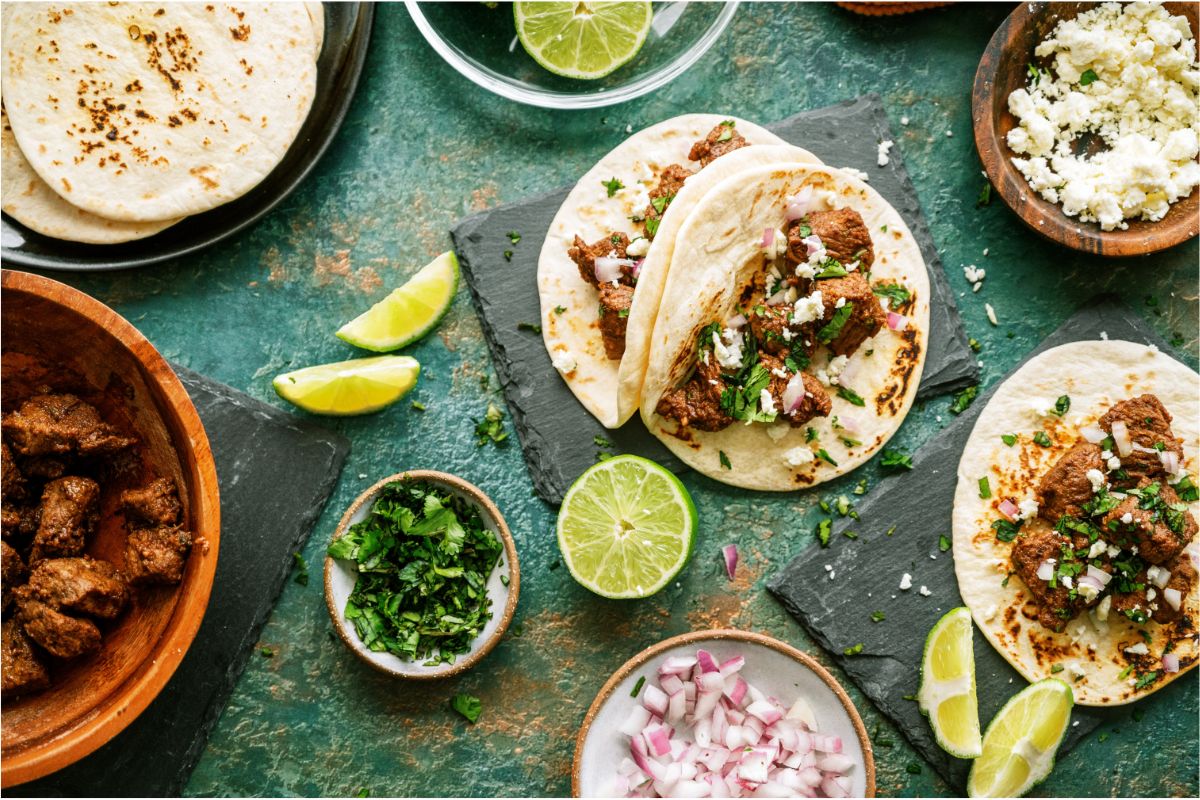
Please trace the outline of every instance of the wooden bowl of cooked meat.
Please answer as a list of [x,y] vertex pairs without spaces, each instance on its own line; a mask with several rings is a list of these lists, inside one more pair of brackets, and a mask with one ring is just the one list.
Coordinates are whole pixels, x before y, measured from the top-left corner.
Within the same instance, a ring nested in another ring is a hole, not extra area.
[[132,325],[103,304],[63,284],[33,275],[5,270],[0,275],[0,379],[2,487],[3,624],[2,786],[8,787],[48,774],[86,756],[117,734],[144,710],[172,676],[200,626],[215,575],[219,537],[219,509],[216,473],[207,437],[186,391],[165,360]]

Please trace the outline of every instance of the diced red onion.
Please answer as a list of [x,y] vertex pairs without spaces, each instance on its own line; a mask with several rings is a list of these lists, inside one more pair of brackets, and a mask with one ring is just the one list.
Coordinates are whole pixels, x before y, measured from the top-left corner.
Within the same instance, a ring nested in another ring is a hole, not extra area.
[[843,754],[832,754],[826,756],[818,761],[817,766],[821,771],[831,773],[846,774],[854,767],[854,760]]
[[723,547],[722,550],[726,571],[730,581],[734,580],[739,558],[737,547],[733,543]]
[[740,313],[729,319],[727,327],[734,329],[738,329],[745,326],[747,324],[747,320],[745,316]]
[[1175,673],[1179,671],[1179,664],[1178,655],[1175,653],[1170,653],[1162,655],[1162,665],[1164,673]]
[[692,780],[681,780],[673,786],[672,796],[680,798],[700,798],[710,796],[711,788],[708,784]]
[[801,782],[810,787],[814,787],[819,786],[823,778],[819,770],[810,766],[799,770],[798,773]]
[[649,752],[644,737],[640,734],[632,737],[630,745],[631,756],[636,765],[652,780],[659,780],[665,777],[666,769],[663,764],[649,757]]
[[904,330],[908,323],[907,317],[895,312],[889,311],[887,314],[887,324],[890,329],[896,331],[900,331]]
[[594,270],[597,280],[602,283],[617,281],[621,278],[621,267],[634,267],[634,261],[630,259],[623,259],[612,257],[596,257],[594,260]]
[[1020,512],[1019,507],[1009,499],[1006,498],[999,503],[998,508],[999,511],[1010,520],[1014,520],[1019,516]]
[[1103,590],[1104,586],[1100,581],[1088,575],[1082,575],[1077,580],[1077,587],[1089,586],[1098,593]]
[[1169,581],[1171,576],[1171,572],[1157,565],[1152,565],[1147,568],[1147,577],[1157,588],[1161,589],[1166,586]]
[[764,229],[762,241],[762,247],[764,250],[771,251],[773,247],[775,233],[775,229],[772,227],[768,227]]
[[765,701],[758,701],[748,706],[746,710],[748,714],[758,719],[765,725],[770,725],[782,718],[783,712],[773,704]]
[[805,390],[803,380],[803,374],[798,372],[789,379],[782,396],[782,403],[785,413],[791,414],[796,410],[805,398]]
[[810,258],[819,253],[824,253],[826,249],[819,236],[813,234],[804,238],[800,241],[805,245],[807,254]]
[[697,661],[696,657],[673,656],[665,659],[658,671],[660,675],[672,674],[675,675],[685,675],[696,665]]
[[814,749],[820,752],[829,753],[842,753],[842,741],[840,737],[829,735],[818,735],[813,736]]
[[796,745],[793,751],[800,754],[808,754],[812,753],[814,749],[813,738],[811,733],[804,731],[798,731],[796,738]]
[[662,690],[670,696],[678,691],[683,691],[685,686],[684,681],[677,675],[669,674],[660,676],[659,684]]
[[786,302],[788,287],[785,286],[765,300],[767,306],[776,306]]
[[635,279],[639,277],[642,268],[646,259],[640,258],[634,262],[632,269],[632,274]]
[[857,435],[862,432],[858,418],[849,413],[843,413],[839,415],[839,422],[842,428],[848,433],[852,435]]
[[656,686],[652,684],[648,684],[645,688],[642,700],[644,706],[650,711],[660,716],[664,716],[666,712],[669,699],[668,695]]
[[684,716],[685,711],[686,699],[682,686],[679,690],[670,695],[666,717],[669,722],[676,723],[682,721]]
[[745,664],[745,657],[738,655],[730,658],[720,663],[719,670],[724,678],[729,676],[741,671]]
[[1112,579],[1111,574],[1093,565],[1089,564],[1086,577],[1090,577],[1099,583],[1102,590]]
[[1165,471],[1169,475],[1174,475],[1180,471],[1180,461],[1178,452],[1168,450],[1159,451],[1158,455]]
[[1182,602],[1182,594],[1178,589],[1172,588],[1163,589],[1163,596],[1168,605],[1173,609],[1177,611],[1180,609]]
[[815,731],[817,727],[815,715],[811,707],[803,697],[798,697],[785,716],[786,719],[793,720],[801,722],[807,731]]
[[719,673],[719,667],[713,656],[707,651],[702,649],[697,651],[697,661],[702,673]]
[[671,752],[671,746],[669,730],[666,726],[660,723],[653,723],[643,730],[642,734],[645,738],[649,753],[660,756]]
[[1098,444],[1107,438],[1107,434],[1097,425],[1090,425],[1080,429],[1080,433],[1087,442],[1094,444]]
[[635,736],[639,733],[650,723],[651,713],[648,709],[641,705],[636,705],[631,710],[629,716],[619,729],[619,732],[627,736]]
[[785,218],[790,222],[804,217],[808,212],[812,197],[813,191],[811,184],[802,187],[796,194],[785,196]]
[[735,674],[726,678],[725,683],[724,693],[731,703],[738,706],[746,695],[747,685],[744,679],[740,676]]
[[1129,434],[1127,426],[1124,421],[1118,420],[1112,423],[1111,430],[1113,439],[1120,457],[1125,457],[1130,455],[1133,451],[1132,443]]
[[724,743],[727,748],[732,751],[737,750],[745,746],[746,741],[743,735],[743,730],[741,726],[730,724],[725,732]]
[[827,775],[822,781],[820,785],[820,790],[826,797],[833,798],[845,798],[850,796],[851,788],[849,779],[843,776],[837,776]]
[[1039,580],[1048,581],[1052,579],[1055,573],[1054,559],[1046,559],[1041,562],[1036,571],[1036,575]]

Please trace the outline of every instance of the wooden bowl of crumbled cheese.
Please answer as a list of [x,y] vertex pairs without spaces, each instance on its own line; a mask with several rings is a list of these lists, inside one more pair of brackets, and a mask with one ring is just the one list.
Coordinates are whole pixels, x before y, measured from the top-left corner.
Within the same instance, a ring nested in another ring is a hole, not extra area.
[[972,93],[975,141],[987,176],[1003,200],[1036,232],[1073,249],[1109,256],[1134,256],[1160,251],[1195,237],[1200,226],[1200,130],[1197,50],[1198,8],[1195,4],[1021,3],[994,34],[979,64]]

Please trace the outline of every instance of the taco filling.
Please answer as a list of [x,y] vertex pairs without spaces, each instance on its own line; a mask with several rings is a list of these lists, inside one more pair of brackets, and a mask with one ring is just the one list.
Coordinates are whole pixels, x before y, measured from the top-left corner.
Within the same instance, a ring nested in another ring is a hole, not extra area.
[[815,418],[828,416],[832,410],[831,392],[858,406],[866,404],[846,381],[848,360],[887,324],[902,328],[904,317],[887,309],[889,302],[902,309],[913,295],[899,283],[871,284],[870,271],[875,258],[873,240],[859,212],[849,208],[810,211],[805,208],[812,203],[811,189],[788,197],[782,215],[789,220],[782,229],[765,229],[761,244],[762,264],[740,296],[736,316],[707,324],[698,334],[695,369],[682,385],[663,394],[655,410],[661,416],[676,421],[682,430],[719,431],[739,420],[747,424],[784,422],[798,428]]
[[648,191],[646,206],[629,219],[641,227],[640,233],[613,232],[591,245],[576,234],[567,255],[578,266],[581,277],[597,289],[599,325],[606,355],[610,360],[620,360],[625,350],[625,335],[633,295],[642,263],[667,209],[688,178],[721,156],[748,145],[747,141],[736,129],[735,121],[727,120],[718,124],[702,139],[693,144],[688,155],[690,161],[699,162],[699,167],[694,170],[678,164],[670,164],[658,174],[656,185]]
[[[991,524],[1001,541],[1012,541],[1011,568],[1029,590],[1037,606],[1036,617],[1042,626],[1060,633],[1081,611],[1094,608],[1097,621],[1105,622],[1111,614],[1121,615],[1140,625],[1152,622],[1167,624],[1179,619],[1198,576],[1184,550],[1198,530],[1186,503],[1196,499],[1197,488],[1182,470],[1182,441],[1171,431],[1171,415],[1155,395],[1146,394],[1113,404],[1100,418],[1097,427],[1083,429],[1083,437],[1041,476],[1034,497],[1015,504],[1010,498],[998,503],[1003,517]],[[1053,527],[1023,525],[1036,515]]]

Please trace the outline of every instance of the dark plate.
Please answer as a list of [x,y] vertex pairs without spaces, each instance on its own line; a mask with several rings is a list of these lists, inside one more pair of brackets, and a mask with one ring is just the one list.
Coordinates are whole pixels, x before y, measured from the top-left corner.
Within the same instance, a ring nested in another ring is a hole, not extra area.
[[283,160],[260,184],[242,197],[214,209],[186,219],[149,238],[116,245],[86,245],[50,238],[31,231],[4,214],[0,223],[0,254],[6,267],[16,266],[69,271],[102,271],[144,266],[193,253],[227,238],[258,221],[282,201],[305,179],[329,146],[346,116],[365,62],[374,13],[373,3],[324,3],[325,37],[318,64],[316,93],[309,115]]

